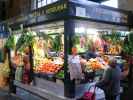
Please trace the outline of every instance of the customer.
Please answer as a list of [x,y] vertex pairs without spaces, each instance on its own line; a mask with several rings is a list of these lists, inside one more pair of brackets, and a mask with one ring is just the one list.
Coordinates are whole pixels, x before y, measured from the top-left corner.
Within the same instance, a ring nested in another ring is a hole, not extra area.
[[98,83],[97,84],[98,87],[103,89],[105,93],[106,99],[107,100],[116,100],[117,96],[119,96],[120,90],[120,86],[121,72],[120,68],[116,66],[116,60],[113,59],[109,61],[109,66],[105,71],[101,81]]

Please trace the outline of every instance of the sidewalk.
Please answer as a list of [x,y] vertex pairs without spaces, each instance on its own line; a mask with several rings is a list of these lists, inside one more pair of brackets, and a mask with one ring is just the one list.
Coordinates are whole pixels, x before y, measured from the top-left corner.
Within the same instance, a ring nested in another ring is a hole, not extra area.
[[22,100],[20,99],[14,95],[10,94],[9,93],[7,90],[0,89],[0,100]]

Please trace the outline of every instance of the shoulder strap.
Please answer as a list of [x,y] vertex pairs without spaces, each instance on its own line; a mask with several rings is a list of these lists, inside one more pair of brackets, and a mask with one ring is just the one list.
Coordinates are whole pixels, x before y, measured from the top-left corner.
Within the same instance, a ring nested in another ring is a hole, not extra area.
[[110,89],[112,86],[112,80],[113,82],[112,76],[113,78],[112,74],[113,76],[113,71],[112,73],[113,69],[111,69],[109,80],[110,80],[109,83]]
[[109,80],[113,79],[112,78],[112,69],[110,67],[110,71],[108,72],[110,72],[109,76]]

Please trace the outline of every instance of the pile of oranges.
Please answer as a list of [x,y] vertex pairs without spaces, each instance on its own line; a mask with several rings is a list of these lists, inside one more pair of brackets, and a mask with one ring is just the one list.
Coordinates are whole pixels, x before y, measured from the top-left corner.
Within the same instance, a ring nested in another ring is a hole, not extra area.
[[93,60],[89,60],[87,63],[87,67],[88,67],[93,70],[98,70],[103,69],[103,66],[98,60],[94,59]]
[[61,68],[62,67],[58,65],[51,62],[47,63],[45,63],[36,67],[36,71],[38,72],[52,74],[57,73]]

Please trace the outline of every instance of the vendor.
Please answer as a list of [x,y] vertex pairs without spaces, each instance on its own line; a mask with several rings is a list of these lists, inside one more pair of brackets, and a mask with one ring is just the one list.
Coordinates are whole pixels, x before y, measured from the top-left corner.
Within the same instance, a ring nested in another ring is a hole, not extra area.
[[80,57],[77,53],[77,49],[78,48],[74,47],[72,49],[72,56],[71,54],[68,58],[68,62],[69,66],[67,67],[69,67],[70,77],[71,80],[78,79],[82,79],[83,77],[83,75],[81,65],[81,61],[80,63],[81,59]]
[[21,58],[21,54],[18,54],[15,50],[15,56],[11,58],[11,62],[10,71],[10,83],[9,81],[10,92],[15,93],[16,93],[16,87],[13,82],[15,79],[15,74],[17,66],[19,66],[19,65]]
[[86,53],[86,59],[88,60],[92,58],[96,58],[97,57],[97,53],[96,55],[95,50],[96,52],[95,47],[91,46],[90,50],[89,48],[88,51]]

